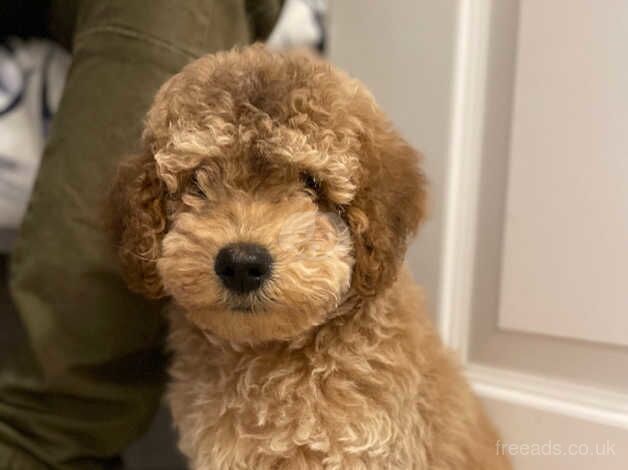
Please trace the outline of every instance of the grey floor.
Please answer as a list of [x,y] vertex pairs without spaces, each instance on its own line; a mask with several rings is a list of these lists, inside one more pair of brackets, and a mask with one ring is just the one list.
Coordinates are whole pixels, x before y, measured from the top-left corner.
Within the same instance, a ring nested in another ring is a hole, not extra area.
[[[176,438],[172,428],[168,411],[164,407],[158,412],[148,433],[137,442],[132,444],[124,454],[125,470],[183,470],[185,466],[182,459],[175,446]],[[10,354],[16,344],[26,340],[18,317],[10,300],[7,285],[7,272],[8,260],[5,255],[0,255],[0,362]]]

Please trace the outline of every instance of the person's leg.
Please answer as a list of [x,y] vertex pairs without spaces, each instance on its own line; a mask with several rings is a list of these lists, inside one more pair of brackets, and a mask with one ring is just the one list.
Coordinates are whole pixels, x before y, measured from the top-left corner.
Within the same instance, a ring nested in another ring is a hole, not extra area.
[[[256,16],[247,15],[246,0],[83,0],[79,8],[73,47],[74,58],[61,104],[55,119],[34,191],[12,262],[12,295],[31,343],[20,355],[13,355],[0,372],[0,468],[19,469],[53,468],[96,469],[115,464],[120,451],[146,428],[159,402],[164,379],[162,345],[164,324],[157,304],[151,304],[127,291],[121,280],[103,232],[101,205],[118,158],[136,149],[142,126],[142,119],[158,86],[190,60],[202,54],[253,41],[251,22]],[[267,0],[254,3],[256,9],[266,8],[265,22],[277,17],[278,1]],[[253,31],[269,29],[257,24]]]

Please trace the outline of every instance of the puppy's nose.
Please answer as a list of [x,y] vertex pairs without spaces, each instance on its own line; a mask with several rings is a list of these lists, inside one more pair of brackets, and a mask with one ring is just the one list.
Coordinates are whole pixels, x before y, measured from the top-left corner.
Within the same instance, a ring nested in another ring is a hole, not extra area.
[[250,243],[236,243],[223,247],[216,256],[214,268],[216,273],[220,278],[225,286],[230,290],[239,293],[246,293],[260,288],[264,281],[269,277],[272,265],[272,258],[269,252],[263,246]]

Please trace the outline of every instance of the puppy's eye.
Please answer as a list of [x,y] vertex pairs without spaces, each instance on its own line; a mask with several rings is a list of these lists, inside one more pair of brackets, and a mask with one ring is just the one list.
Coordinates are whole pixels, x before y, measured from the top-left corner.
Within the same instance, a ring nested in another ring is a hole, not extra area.
[[320,193],[321,187],[320,183],[314,176],[304,171],[301,175],[301,179],[305,187],[313,193],[318,194]]
[[206,196],[200,185],[196,175],[194,175],[190,180],[189,186],[189,190],[190,194],[191,194],[198,197],[202,197],[204,198]]

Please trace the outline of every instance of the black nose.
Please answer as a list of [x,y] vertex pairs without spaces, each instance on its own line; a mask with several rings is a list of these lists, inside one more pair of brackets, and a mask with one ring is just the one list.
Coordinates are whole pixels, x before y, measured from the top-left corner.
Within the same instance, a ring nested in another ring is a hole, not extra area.
[[225,286],[230,290],[239,293],[246,293],[258,289],[269,276],[271,271],[272,261],[270,253],[262,246],[250,243],[235,243],[222,248],[218,253],[215,262],[214,268],[216,273],[220,278]]

